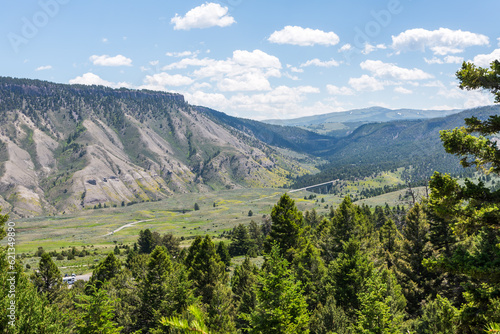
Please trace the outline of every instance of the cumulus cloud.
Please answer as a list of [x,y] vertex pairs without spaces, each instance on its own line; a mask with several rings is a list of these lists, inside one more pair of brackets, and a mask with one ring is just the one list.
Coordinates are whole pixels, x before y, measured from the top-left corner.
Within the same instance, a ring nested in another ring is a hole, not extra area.
[[321,67],[326,67],[339,66],[340,63],[332,59],[328,61],[322,61],[316,58],[315,59],[309,60],[306,62],[300,65],[300,67],[316,66]]
[[199,67],[193,71],[192,75],[200,79],[209,79],[217,82],[217,87],[222,91],[260,91],[269,90],[272,88],[267,78],[274,77],[280,77],[282,65],[279,59],[260,50],[249,51],[243,50],[235,50],[230,58],[223,60],[219,60],[208,58],[199,59],[195,57],[182,59],[179,61],[168,65],[163,68],[164,70],[179,69],[183,69],[189,67]]
[[473,62],[476,65],[481,67],[485,67],[489,68],[491,62],[495,60],[500,60],[500,49],[496,49],[489,54],[480,54],[474,57]]
[[370,71],[374,76],[384,78],[390,78],[398,80],[419,80],[432,78],[433,76],[417,68],[411,69],[402,68],[390,63],[385,63],[379,60],[366,60],[360,64],[362,69]]
[[444,55],[452,53],[459,53],[463,52],[465,48],[473,46],[488,45],[489,39],[487,36],[466,31],[458,30],[453,30],[445,28],[441,28],[432,31],[420,28],[405,31],[396,36],[392,36],[392,48],[398,52],[405,51],[425,51],[427,47],[436,55]]
[[402,94],[411,94],[414,92],[411,90],[407,89],[403,87],[402,87],[399,86],[394,88],[394,92],[396,92]]
[[226,27],[231,25],[236,22],[234,18],[228,14],[228,7],[223,7],[219,4],[215,3],[206,3],[188,11],[183,17],[176,14],[171,20],[175,30],[189,30],[195,28],[200,28],[200,29],[218,26],[221,27]]
[[130,84],[124,82],[116,83],[110,82],[103,79],[98,76],[98,75],[88,72],[89,73],[86,73],[81,76],[77,76],[76,78],[69,80],[69,84],[95,85],[100,85],[109,87],[114,88],[118,88],[122,87],[129,88]]
[[52,66],[51,65],[47,65],[45,66],[41,66],[35,69],[35,71],[41,71],[48,70],[52,69]]
[[132,60],[122,55],[118,55],[113,57],[106,55],[96,56],[98,55],[92,55],[89,59],[91,60],[94,65],[105,66],[131,66],[132,64]]
[[350,78],[348,82],[350,86],[356,90],[357,91],[379,91],[384,89],[384,84],[375,78],[367,75],[362,75],[361,77],[357,78]]
[[347,87],[339,87],[334,85],[328,84],[326,87],[329,94],[334,95],[354,95],[354,91],[351,89]]
[[168,86],[182,86],[189,85],[193,83],[193,79],[183,75],[177,74],[172,75],[165,72],[161,72],[153,75],[147,75],[144,81],[147,86],[159,86],[163,87]]
[[271,43],[282,44],[287,44],[303,46],[312,46],[317,44],[321,45],[330,46],[338,44],[340,38],[333,32],[326,32],[318,29],[304,28],[297,26],[286,26],[281,30],[273,32],[268,39]]

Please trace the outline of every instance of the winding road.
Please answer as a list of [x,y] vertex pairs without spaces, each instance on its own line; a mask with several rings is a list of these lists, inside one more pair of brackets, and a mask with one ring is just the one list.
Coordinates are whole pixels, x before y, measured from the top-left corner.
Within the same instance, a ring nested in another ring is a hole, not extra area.
[[154,219],[147,219],[149,220],[134,221],[136,222],[129,223],[122,226],[115,230],[104,235],[102,236],[105,237],[111,235],[112,235],[117,232],[125,228],[130,227],[138,223],[145,222],[153,220]]

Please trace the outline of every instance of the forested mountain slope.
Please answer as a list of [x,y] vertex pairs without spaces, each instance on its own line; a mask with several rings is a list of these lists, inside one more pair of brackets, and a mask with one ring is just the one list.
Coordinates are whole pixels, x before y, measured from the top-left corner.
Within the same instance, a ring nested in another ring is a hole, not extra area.
[[323,182],[338,178],[351,178],[368,176],[374,172],[413,165],[414,169],[413,180],[427,179],[435,170],[451,173],[455,172],[460,173],[465,171],[458,163],[458,159],[446,153],[440,139],[439,130],[450,129],[464,125],[464,119],[473,116],[483,120],[500,112],[500,106],[496,105],[465,110],[459,113],[440,118],[425,120],[412,120],[365,124],[356,129],[353,133],[337,141],[334,148],[323,153],[323,157],[331,161],[322,167],[322,173],[302,177],[296,183],[297,187]]

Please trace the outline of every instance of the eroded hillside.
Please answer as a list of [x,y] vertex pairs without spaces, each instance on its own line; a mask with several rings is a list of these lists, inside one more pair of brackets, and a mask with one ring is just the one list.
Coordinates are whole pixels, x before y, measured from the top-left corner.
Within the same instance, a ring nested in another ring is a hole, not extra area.
[[228,189],[252,186],[265,187],[284,186],[294,177],[308,172],[295,160],[278,155],[274,148],[242,132],[224,127],[214,122],[187,104],[182,95],[148,91],[118,90],[97,86],[64,85],[32,80],[0,78],[0,205],[16,216],[27,216],[71,211],[98,206],[125,205],[132,202],[157,200],[176,193],[203,192],[215,189]]

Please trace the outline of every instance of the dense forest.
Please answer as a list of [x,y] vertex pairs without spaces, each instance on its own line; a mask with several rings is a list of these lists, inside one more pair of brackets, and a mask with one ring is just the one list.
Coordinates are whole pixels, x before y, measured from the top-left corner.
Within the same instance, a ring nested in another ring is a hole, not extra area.
[[[124,249],[128,256],[124,264],[119,262],[113,252],[97,265],[89,282],[78,281],[69,290],[61,281],[61,274],[49,253],[40,252],[39,269],[29,277],[19,262],[8,256],[15,243],[15,228],[7,224],[0,232],[2,238],[7,237],[8,245],[0,251],[0,279],[3,283],[0,292],[0,327],[3,333],[336,333],[500,333],[500,191],[486,188],[483,182],[468,179],[462,184],[449,175],[435,172],[429,182],[430,196],[408,208],[356,206],[348,196],[326,216],[319,216],[315,211],[302,213],[287,194],[283,194],[272,210],[269,217],[261,222],[238,226],[228,233],[230,243],[213,241],[209,236],[197,236],[188,248],[180,248],[178,239],[171,234],[161,235],[150,230],[142,230],[135,244]],[[474,166],[488,173],[500,173],[499,150],[491,136],[500,132],[500,116],[493,116],[484,121],[474,117],[466,119],[466,126],[440,132],[446,153],[457,155],[463,167]],[[499,84],[500,62],[495,61],[490,71],[465,63],[457,75],[464,89],[484,88],[479,79],[486,78],[497,86],[487,86],[500,102]],[[228,271],[234,256],[245,256],[243,263]],[[264,263],[258,267],[253,259],[262,255]],[[0,216],[2,225],[8,221],[8,216]]]

